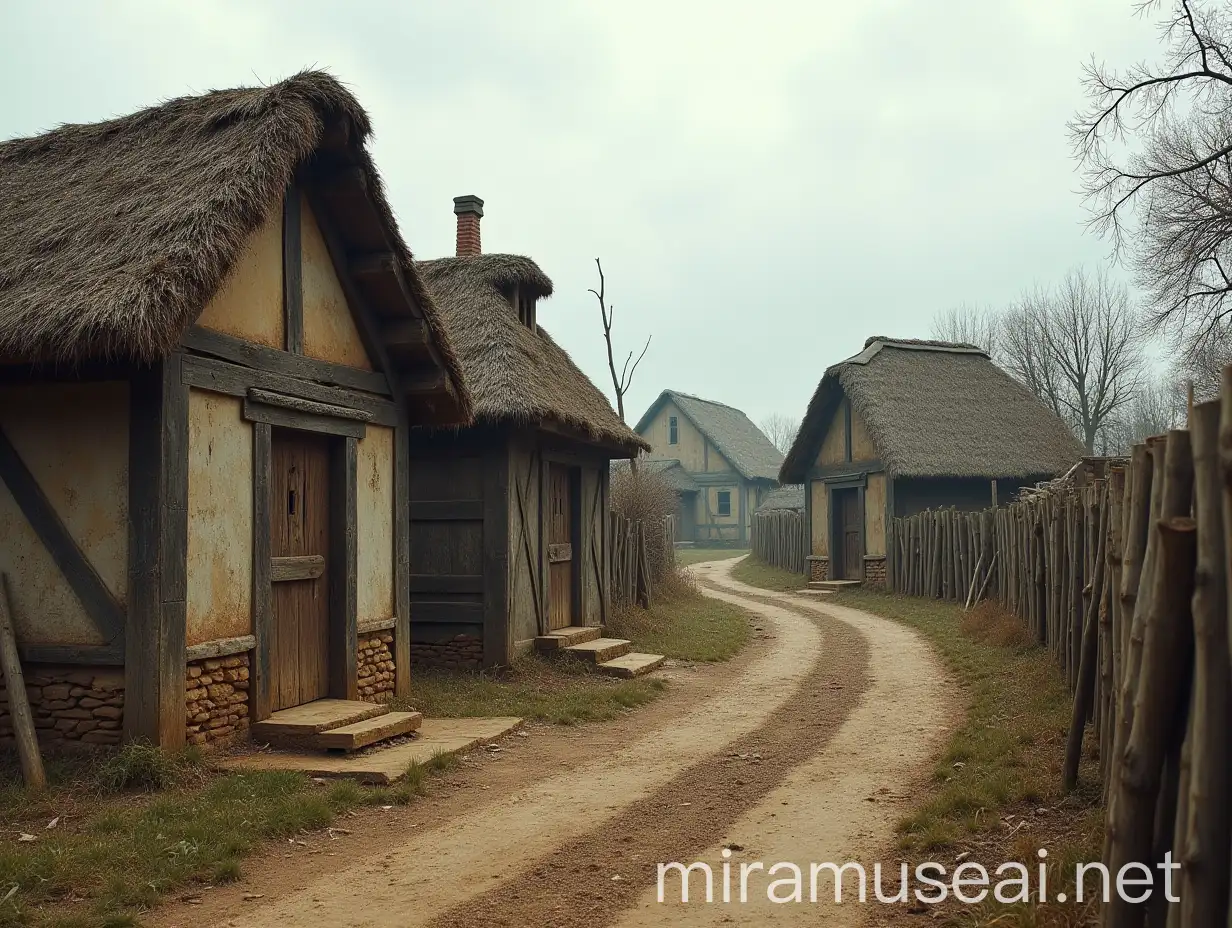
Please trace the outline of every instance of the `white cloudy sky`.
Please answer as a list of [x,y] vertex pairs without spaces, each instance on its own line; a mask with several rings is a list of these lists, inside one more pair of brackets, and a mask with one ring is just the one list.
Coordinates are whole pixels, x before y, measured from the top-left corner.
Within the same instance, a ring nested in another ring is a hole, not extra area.
[[453,253],[452,196],[471,192],[485,198],[484,248],[532,255],[556,283],[556,295],[541,308],[541,321],[609,394],[597,307],[586,289],[595,283],[593,259],[602,257],[616,311],[619,344],[629,349],[653,332],[653,342],[628,400],[632,419],[666,386],[740,406],[756,419],[774,411],[800,416],[825,366],[858,351],[868,335],[925,336],[934,311],[958,302],[1005,303],[1027,285],[1106,258],[1107,246],[1086,231],[1064,124],[1081,102],[1080,65],[1093,54],[1119,65],[1156,57],[1156,27],[1134,16],[1130,0],[803,0],[799,2],[466,0],[265,3],[245,2],[4,3],[0,20],[0,138],[30,135],[61,123],[99,120],[185,93],[276,80],[305,67],[324,67],[348,84],[373,117],[375,155],[407,239],[418,258]]

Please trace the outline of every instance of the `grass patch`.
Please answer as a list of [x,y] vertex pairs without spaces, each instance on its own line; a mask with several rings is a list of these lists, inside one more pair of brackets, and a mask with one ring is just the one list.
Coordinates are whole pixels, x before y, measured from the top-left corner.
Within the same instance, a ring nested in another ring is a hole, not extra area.
[[748,613],[736,606],[702,596],[685,575],[679,584],[663,593],[649,610],[627,609],[616,615],[609,625],[608,634],[633,641],[638,651],[660,654],[676,659],[707,662],[729,660],[747,643],[750,625]]
[[438,717],[516,716],[561,724],[608,720],[627,710],[649,703],[663,691],[664,682],[653,678],[619,680],[596,673],[580,660],[549,660],[529,652],[507,670],[491,673],[465,674],[426,670],[413,675],[410,695],[403,702],[419,711]]
[[769,564],[751,554],[732,568],[731,577],[739,582],[765,589],[783,592],[794,592],[805,588],[808,582],[807,575],[794,573]]
[[706,561],[722,560],[747,554],[749,549],[719,548],[678,548],[675,552],[675,559],[678,567],[686,567],[698,563]]
[[[1068,797],[1061,792],[1061,771],[1072,700],[1047,651],[1032,646],[1022,625],[994,604],[986,603],[966,614],[954,604],[858,589],[837,593],[829,600],[903,622],[924,634],[964,686],[968,700],[968,714],[936,763],[929,793],[899,824],[899,848],[910,861],[934,860],[950,867],[961,852],[993,869],[1003,861],[1023,862],[1035,874],[1039,847],[1049,850],[1049,896],[1063,891],[1073,901],[1075,862],[1100,860],[1104,828],[1098,769],[1089,735],[1079,791]],[[1071,902],[1007,906],[995,902],[943,911],[951,924],[1037,927],[1082,925],[1095,909]]]
[[406,804],[423,791],[427,775],[448,766],[440,761],[409,770],[407,779],[387,788],[368,788],[346,779],[319,785],[303,774],[284,772],[236,772],[220,774],[207,770],[193,752],[171,755],[137,743],[116,751],[47,758],[50,787],[43,795],[30,794],[22,787],[17,761],[11,753],[0,756],[0,804],[6,827],[0,838],[0,924],[5,928],[137,925],[137,917],[169,893],[190,886],[225,884],[243,878],[243,859],[268,840],[290,838],[329,826],[337,815],[362,806]]

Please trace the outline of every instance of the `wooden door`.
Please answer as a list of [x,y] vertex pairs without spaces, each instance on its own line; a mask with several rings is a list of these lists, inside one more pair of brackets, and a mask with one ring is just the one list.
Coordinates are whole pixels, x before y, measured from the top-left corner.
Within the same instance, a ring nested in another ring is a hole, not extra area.
[[573,625],[575,565],[575,540],[573,536],[572,478],[571,469],[564,465],[550,463],[548,476],[547,511],[547,536],[549,571],[548,594],[548,617],[549,631]]
[[862,530],[858,491],[854,489],[837,490],[840,525],[841,579],[860,579],[862,572],[863,549],[862,542]]
[[300,705],[329,695],[329,600],[328,577],[329,537],[329,438],[315,434],[276,429],[272,432],[271,457],[271,556],[272,600],[270,684],[271,709],[275,710]]

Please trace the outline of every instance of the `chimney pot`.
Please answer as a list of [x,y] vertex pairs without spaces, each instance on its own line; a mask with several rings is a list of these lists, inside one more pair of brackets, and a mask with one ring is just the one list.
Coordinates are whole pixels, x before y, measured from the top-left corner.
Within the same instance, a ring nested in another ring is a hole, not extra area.
[[483,215],[483,200],[473,194],[454,197],[454,211],[457,217],[456,256],[468,256],[481,254],[480,221]]

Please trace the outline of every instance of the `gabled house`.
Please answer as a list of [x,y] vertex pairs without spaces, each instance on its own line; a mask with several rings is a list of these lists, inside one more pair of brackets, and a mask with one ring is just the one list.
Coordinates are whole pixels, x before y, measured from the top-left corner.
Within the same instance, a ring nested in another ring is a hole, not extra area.
[[469,428],[416,429],[410,470],[413,654],[418,663],[456,668],[506,665],[535,639],[568,627],[604,625],[611,605],[608,578],[609,472],[611,459],[632,458],[647,445],[621,421],[605,397],[538,322],[539,304],[552,294],[552,282],[531,259],[515,255],[482,253],[480,235],[483,200],[472,196],[456,198],[457,256],[416,263],[433,296],[473,397],[475,421]]
[[381,700],[409,684],[409,632],[408,443],[411,424],[451,425],[470,421],[470,399],[435,308],[406,249],[365,146],[370,122],[356,100],[328,74],[307,72],[268,87],[220,91],[176,100],[120,118],[0,143],[0,526],[0,573],[5,576],[38,731],[44,740],[107,743],[140,737],[169,748],[236,735],[278,710],[328,697]]
[[991,362],[985,351],[968,344],[875,337],[868,339],[860,353],[827,369],[810,403],[798,435],[779,472],[783,483],[806,483],[805,503],[810,529],[809,571],[813,580],[848,579],[885,582],[887,533],[890,520],[932,508],[981,509],[1009,499],[1021,488],[1065,472],[1086,453],[1067,425],[1023,386]]
[[739,409],[676,391],[666,390],[652,403],[634,428],[650,445],[649,461],[673,463],[656,464],[676,482],[680,502],[677,517],[678,541],[743,545],[749,541],[752,514],[768,492],[778,485],[778,470],[784,456],[752,421]]

